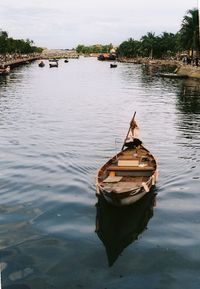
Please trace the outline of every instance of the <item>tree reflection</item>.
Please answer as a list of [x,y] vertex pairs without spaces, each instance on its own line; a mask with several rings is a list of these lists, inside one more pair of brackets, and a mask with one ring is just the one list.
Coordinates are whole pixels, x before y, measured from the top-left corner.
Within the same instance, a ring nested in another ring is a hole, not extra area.
[[178,89],[177,96],[178,96],[177,107],[178,108],[180,112],[188,114],[199,114],[200,112],[200,84],[199,80],[191,79],[190,78],[183,80],[180,84],[179,91]]
[[[188,79],[181,81],[179,86],[177,90],[177,94],[176,107],[178,111],[177,116],[177,130],[182,134],[178,137],[179,143],[183,148],[189,147],[194,149],[199,148],[199,141],[200,119],[200,84],[199,80],[192,79],[188,78]],[[187,155],[189,158],[189,153],[187,150]]]

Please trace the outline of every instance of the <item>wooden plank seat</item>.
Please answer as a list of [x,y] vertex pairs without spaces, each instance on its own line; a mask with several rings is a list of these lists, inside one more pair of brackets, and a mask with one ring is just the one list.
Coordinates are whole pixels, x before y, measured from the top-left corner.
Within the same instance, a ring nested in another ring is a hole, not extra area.
[[112,184],[110,183],[103,184],[103,188],[108,192],[112,192],[114,189],[115,193],[121,193],[125,191],[129,191],[140,187],[141,185],[141,183],[129,182],[119,182],[117,183]]
[[127,166],[123,166],[111,165],[106,169],[109,171],[153,171],[154,169],[154,167],[150,166],[133,166],[135,167]]

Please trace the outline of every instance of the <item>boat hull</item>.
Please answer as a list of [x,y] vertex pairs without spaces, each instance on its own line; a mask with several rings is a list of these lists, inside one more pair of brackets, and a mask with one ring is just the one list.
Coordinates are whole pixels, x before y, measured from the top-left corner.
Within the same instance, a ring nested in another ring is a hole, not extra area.
[[0,68],[0,75],[8,75],[10,72],[10,66],[5,67],[7,68]]
[[154,174],[151,178],[151,182],[148,184],[148,188],[143,186],[142,186],[137,190],[134,189],[120,194],[114,191],[110,192],[107,191],[97,186],[97,197],[100,195],[102,195],[108,203],[109,203],[115,206],[125,206],[130,205],[136,202],[142,198],[145,195],[152,191],[155,186],[157,174],[157,172],[156,170]]
[[147,192],[142,189],[141,189],[139,193],[135,195],[131,195],[131,192],[125,197],[124,198],[115,193],[109,193],[105,191],[100,191],[102,195],[103,195],[107,202],[115,206],[124,206],[132,204],[136,202],[144,196]]
[[37,65],[40,67],[44,67],[45,65],[45,63],[43,62],[41,62]]
[[50,69],[51,68],[56,67],[58,67],[58,64],[49,64]]
[[110,64],[110,68],[116,68],[117,66],[117,64]]
[[[121,158],[123,153],[123,155],[129,154],[133,155],[135,154],[135,150],[126,149],[118,154],[112,158],[106,163],[101,167],[97,174],[97,178],[96,185],[97,196],[102,195],[107,202],[115,206],[126,206],[132,204],[136,202],[140,199],[146,194],[152,190],[155,185],[157,178],[157,168],[156,163],[154,158],[150,152],[142,146],[139,147],[142,152],[142,154],[146,154],[151,161],[151,166],[148,165],[144,166],[139,165],[132,167],[116,166],[116,160]],[[115,170],[114,175],[116,176],[110,177],[110,170]],[[128,180],[122,181],[127,178],[133,180],[131,181]],[[109,183],[109,178],[114,180]],[[125,160],[120,160],[123,162]],[[112,163],[115,162],[115,165]]]

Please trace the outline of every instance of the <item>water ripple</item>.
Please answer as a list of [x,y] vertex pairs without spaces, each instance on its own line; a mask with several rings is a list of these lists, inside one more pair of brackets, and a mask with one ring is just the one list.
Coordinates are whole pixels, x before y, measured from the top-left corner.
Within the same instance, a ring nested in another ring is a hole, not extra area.
[[[37,62],[14,69],[8,77],[0,79],[0,130],[1,134],[0,145],[0,199],[1,262],[3,271],[4,286],[15,285],[19,282],[31,288],[62,288],[65,283],[70,288],[132,288],[132,283],[136,288],[177,288],[188,289],[188,283],[194,289],[199,289],[199,284],[193,280],[198,280],[200,260],[199,248],[200,200],[199,188],[200,182],[200,96],[199,83],[192,80],[181,80],[161,79],[155,76],[152,68],[126,63],[118,63],[117,70],[111,70],[108,62],[100,62],[93,58],[83,58],[71,60],[66,66],[63,61],[59,59],[59,68],[55,70],[49,68],[47,60],[44,69],[39,69]],[[137,119],[145,146],[153,153],[157,160],[159,175],[155,191],[157,195],[157,204],[154,210],[154,216],[148,224],[148,228],[138,241],[126,248],[114,266],[108,270],[106,260],[104,247],[94,233],[96,213],[95,178],[96,171],[103,163],[120,150],[134,111],[137,111]]]

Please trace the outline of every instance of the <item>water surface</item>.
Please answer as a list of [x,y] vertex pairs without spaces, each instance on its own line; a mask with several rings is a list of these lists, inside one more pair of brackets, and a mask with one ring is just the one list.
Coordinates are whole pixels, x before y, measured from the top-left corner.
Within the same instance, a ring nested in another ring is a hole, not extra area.
[[[47,60],[44,68],[38,67],[38,62],[15,68],[8,77],[0,78],[0,230],[1,265],[3,288],[60,289],[69,288],[106,289],[166,289],[199,289],[200,283],[199,271],[200,265],[200,196],[199,192],[200,178],[200,81],[190,80],[162,79],[157,77],[140,65],[119,63],[117,69],[110,69],[109,63],[90,58],[79,58],[66,63],[60,59],[58,68],[49,68]],[[109,268],[105,245],[96,232],[97,211],[95,191],[95,171],[110,157],[120,149],[134,111],[137,111],[137,118],[144,144],[154,155],[158,161],[159,177],[155,191],[157,200],[147,205],[147,210],[142,210],[143,215],[139,215],[133,211],[124,214],[123,221],[115,231],[124,246],[112,266]],[[140,232],[139,219],[147,230]],[[129,231],[129,240],[122,237]],[[129,221],[132,215],[133,223]]]

